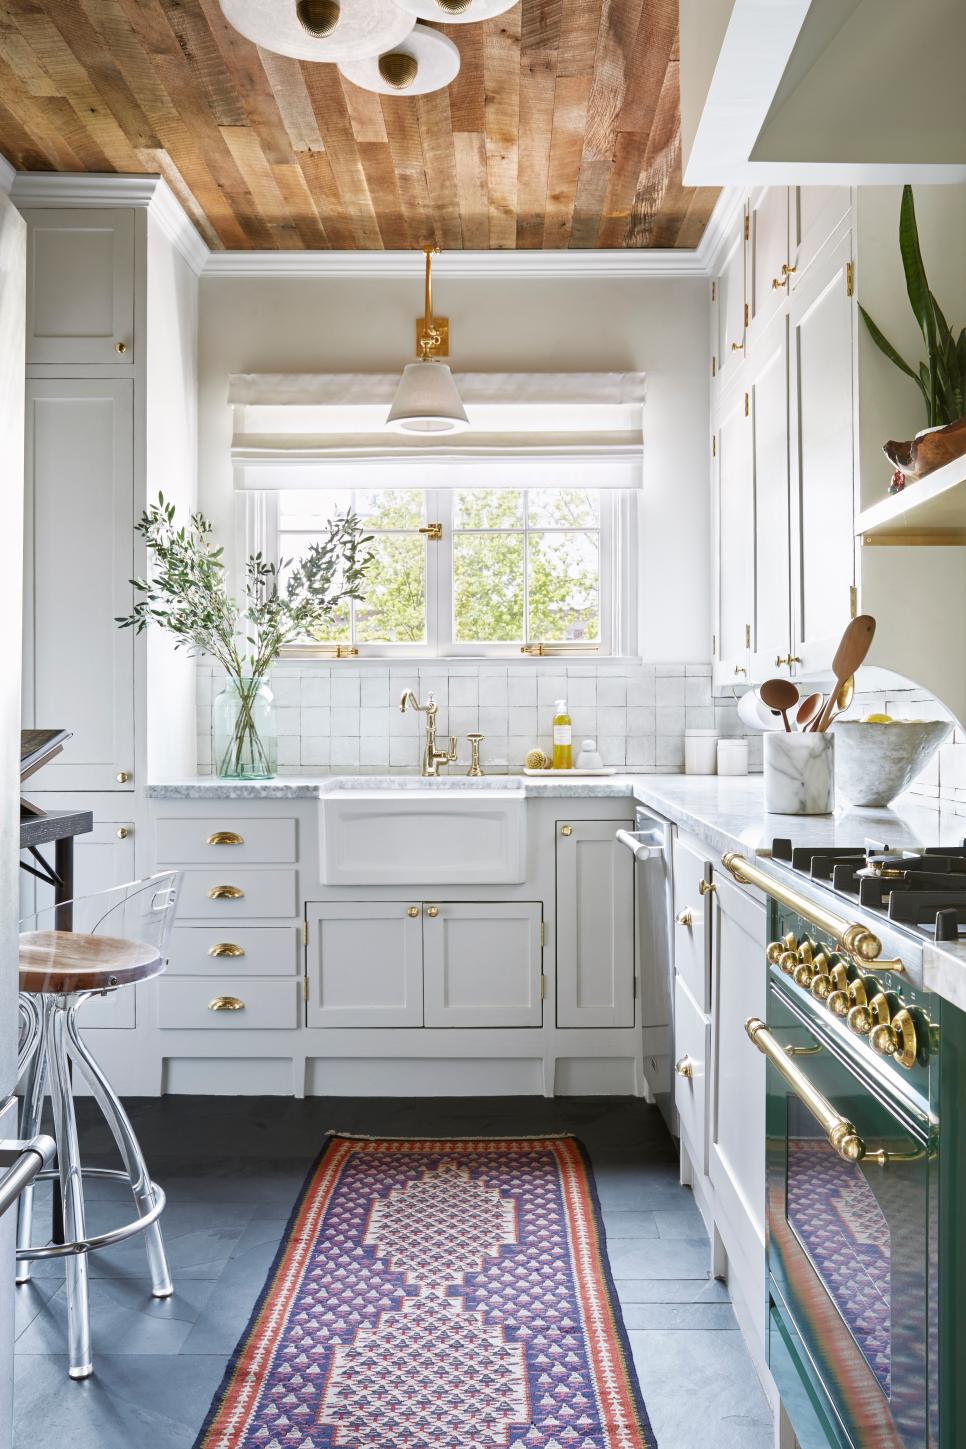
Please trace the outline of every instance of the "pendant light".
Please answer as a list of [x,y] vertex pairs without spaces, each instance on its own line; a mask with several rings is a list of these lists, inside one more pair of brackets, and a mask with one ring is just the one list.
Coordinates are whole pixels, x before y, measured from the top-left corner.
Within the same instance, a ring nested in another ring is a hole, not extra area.
[[414,95],[427,94],[448,86],[459,72],[460,52],[454,42],[438,30],[416,22],[409,35],[391,50],[376,56],[360,58],[339,64],[339,72],[355,85],[376,93],[392,95]]
[[266,50],[306,61],[339,63],[391,51],[407,37],[415,25],[416,15],[390,0],[218,0],[225,17],[242,35]]
[[431,257],[440,250],[437,246],[427,246],[423,248],[425,256],[425,307],[422,332],[419,337],[419,359],[404,368],[387,421],[387,427],[395,431],[421,434],[450,433],[467,430],[469,422],[449,366],[433,357],[441,343],[441,333],[434,323],[432,308]]

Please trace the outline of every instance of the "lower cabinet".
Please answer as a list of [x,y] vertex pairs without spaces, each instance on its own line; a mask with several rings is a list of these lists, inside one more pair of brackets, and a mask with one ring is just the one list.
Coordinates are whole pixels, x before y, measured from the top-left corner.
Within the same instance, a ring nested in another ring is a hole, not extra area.
[[307,1026],[312,1027],[491,1027],[540,1026],[542,1022],[542,909],[539,902],[392,902],[310,903],[307,907]]
[[562,1027],[632,1027],[635,1019],[634,898],[634,861],[630,853],[615,841],[617,829],[633,830],[632,820],[620,819],[609,821],[558,821],[556,840],[557,1026]]
[[681,975],[677,975],[675,982],[675,1056],[674,1101],[678,1116],[679,1130],[694,1172],[706,1177],[708,1170],[706,1122],[707,1110],[710,1028],[709,1020],[696,1004]]

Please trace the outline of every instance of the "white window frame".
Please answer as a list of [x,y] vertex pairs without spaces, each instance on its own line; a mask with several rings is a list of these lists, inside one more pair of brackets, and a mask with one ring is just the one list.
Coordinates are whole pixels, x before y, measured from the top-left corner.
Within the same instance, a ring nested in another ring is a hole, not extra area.
[[[553,657],[587,658],[591,661],[635,656],[637,633],[637,581],[636,574],[639,491],[599,489],[600,587],[600,639],[596,648],[563,642],[553,645]],[[425,489],[425,521],[440,522],[443,532],[440,541],[425,540],[426,562],[427,634],[425,643],[357,643],[357,659],[491,658],[518,659],[529,657],[519,641],[464,642],[452,640],[453,574],[453,489]],[[269,562],[279,563],[279,529],[278,492],[268,490],[238,492],[237,555],[242,561],[259,549]],[[286,649],[287,658],[331,657],[332,647],[305,645]],[[492,529],[492,532],[526,532],[523,528]]]

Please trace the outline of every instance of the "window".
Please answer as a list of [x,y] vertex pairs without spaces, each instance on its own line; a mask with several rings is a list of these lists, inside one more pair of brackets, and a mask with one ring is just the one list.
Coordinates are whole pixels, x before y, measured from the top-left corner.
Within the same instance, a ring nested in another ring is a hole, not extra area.
[[514,655],[546,645],[556,652],[607,654],[630,651],[620,626],[618,594],[627,592],[627,569],[618,555],[628,556],[634,494],[612,489],[390,489],[284,490],[249,495],[249,545],[280,561],[296,560],[332,516],[354,508],[372,535],[375,559],[368,577],[367,596],[331,622],[323,637],[305,641],[304,653],[325,652],[339,645],[356,649],[360,655]]

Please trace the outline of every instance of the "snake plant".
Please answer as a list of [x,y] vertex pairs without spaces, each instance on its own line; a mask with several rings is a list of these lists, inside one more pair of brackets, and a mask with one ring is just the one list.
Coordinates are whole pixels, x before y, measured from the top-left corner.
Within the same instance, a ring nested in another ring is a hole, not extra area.
[[964,394],[966,390],[966,327],[955,337],[928,285],[920,245],[912,188],[907,184],[903,189],[900,211],[899,244],[909,299],[925,343],[926,361],[920,362],[916,371],[905,361],[861,305],[859,310],[873,340],[886,357],[919,386],[926,406],[928,427],[946,426],[964,416]]

